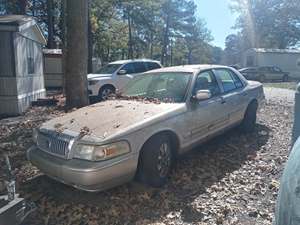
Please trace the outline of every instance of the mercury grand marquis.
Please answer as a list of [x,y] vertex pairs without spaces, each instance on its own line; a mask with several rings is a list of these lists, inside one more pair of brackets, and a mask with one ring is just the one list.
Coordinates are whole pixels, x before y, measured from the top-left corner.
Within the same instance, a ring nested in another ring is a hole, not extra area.
[[124,183],[136,178],[142,182],[155,187],[159,187],[166,183],[175,160],[177,156],[186,152],[195,146],[232,128],[237,127],[246,132],[250,132],[255,128],[257,108],[264,98],[263,88],[260,82],[246,80],[238,71],[230,67],[207,65],[191,65],[165,68],[150,71],[131,80],[126,89],[119,97],[85,107],[49,121],[34,131],[35,144],[27,152],[28,159],[43,172],[50,177],[64,183],[86,191],[98,191],[110,188]]

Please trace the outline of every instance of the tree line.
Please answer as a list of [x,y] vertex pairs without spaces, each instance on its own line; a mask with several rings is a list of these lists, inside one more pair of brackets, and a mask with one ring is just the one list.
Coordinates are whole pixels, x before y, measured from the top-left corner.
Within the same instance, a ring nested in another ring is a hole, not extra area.
[[299,0],[231,0],[232,11],[238,14],[235,27],[238,33],[229,35],[225,41],[226,46],[225,51],[210,44],[213,39],[211,33],[207,27],[205,21],[196,16],[196,5],[194,0],[63,0],[0,0],[0,14],[17,14],[34,16],[40,25],[47,39],[47,48],[62,48],[64,53],[66,88],[67,104],[69,108],[88,105],[87,92],[87,80],[86,73],[91,71],[91,57],[100,57],[102,64],[119,59],[148,58],[160,60],[164,66],[174,65],[210,63],[215,64],[238,64],[244,50],[255,47],[266,48],[290,48],[298,46],[300,42],[300,7]]
[[[300,5],[299,0],[231,0],[231,9],[237,16],[235,27],[237,33],[227,36],[225,42],[225,51],[210,44],[213,39],[210,31],[207,27],[205,21],[198,17],[196,11],[197,7],[193,0],[89,0],[89,55],[100,58],[103,63],[109,62],[120,59],[141,58],[149,58],[159,60],[165,65],[194,64],[192,63],[238,64],[243,52],[250,48],[290,48],[299,46],[300,32]],[[26,14],[36,17],[48,40],[47,48],[61,48],[63,42],[64,0],[0,0],[0,13],[5,14]]]
[[[191,64],[198,63],[221,63],[221,57],[222,49],[211,45],[210,43],[213,39],[211,33],[207,27],[205,21],[196,16],[196,12],[197,6],[193,0],[89,0],[89,44],[90,54],[95,57],[99,57],[103,63],[120,59],[149,58],[159,60],[165,65]],[[44,32],[48,40],[47,48],[61,48],[63,43],[64,17],[64,0],[1,0],[0,11],[3,14],[26,14],[36,17]]]
[[228,36],[225,41],[224,63],[229,64],[238,64],[244,51],[250,48],[274,48],[278,49],[295,48],[300,48],[300,0],[231,0],[231,5],[232,11],[238,15],[235,26],[237,33]]

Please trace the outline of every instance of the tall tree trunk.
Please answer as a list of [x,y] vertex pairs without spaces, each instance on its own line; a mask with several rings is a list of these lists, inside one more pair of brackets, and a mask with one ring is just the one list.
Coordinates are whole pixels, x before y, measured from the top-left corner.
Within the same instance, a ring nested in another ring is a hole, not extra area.
[[87,74],[88,43],[88,39],[87,35],[88,29],[88,2],[85,0],[66,0],[66,25],[67,29],[66,38],[66,57],[65,61],[66,71],[66,100],[67,108],[82,107],[88,105]]
[[129,7],[127,9],[127,13],[128,19],[127,17],[128,27],[128,36],[129,34],[128,41],[128,57],[131,59],[133,59],[133,50],[132,35],[132,30],[131,15]]
[[153,59],[153,31],[151,31],[150,38],[150,59]]
[[32,0],[32,16],[35,17],[36,4],[36,0]]
[[92,1],[88,0],[88,73],[92,73],[93,71],[93,65],[92,61],[93,57],[93,36],[91,22],[90,8],[91,2]]
[[121,59],[124,60],[125,58],[125,49],[122,49],[122,55]]
[[61,35],[61,39],[62,57],[62,64],[63,82],[62,86],[63,90],[64,95],[66,92],[66,65],[65,61],[66,59],[66,22],[66,0],[61,0],[61,16],[60,21]]
[[27,0],[19,0],[19,4],[18,2],[19,6],[19,14],[24,15],[26,15],[27,4]]
[[53,7],[53,0],[47,0],[47,15],[48,31],[48,35],[47,48],[51,49],[55,48],[54,37],[54,24]]
[[165,29],[164,33],[163,42],[161,56],[161,61],[162,65],[165,65],[166,62],[165,61],[166,56],[167,52],[167,48],[169,37],[169,16],[167,16],[166,26]]
[[187,60],[189,65],[192,64],[192,49],[189,48],[188,51],[188,60]]
[[170,64],[172,67],[173,63],[173,42],[171,39],[170,48]]

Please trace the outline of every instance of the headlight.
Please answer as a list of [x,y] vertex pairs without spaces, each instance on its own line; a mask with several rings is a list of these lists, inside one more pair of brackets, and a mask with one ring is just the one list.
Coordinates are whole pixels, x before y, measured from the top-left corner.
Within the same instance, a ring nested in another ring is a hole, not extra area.
[[128,143],[124,141],[113,143],[111,144],[98,146],[94,145],[79,144],[76,146],[75,151],[74,158],[83,159],[93,161],[101,161],[113,158],[130,152],[130,148]]
[[98,83],[98,81],[96,80],[92,80],[88,81],[89,86],[90,85],[94,85]]
[[38,129],[36,128],[33,129],[32,138],[34,143],[37,143],[38,133]]

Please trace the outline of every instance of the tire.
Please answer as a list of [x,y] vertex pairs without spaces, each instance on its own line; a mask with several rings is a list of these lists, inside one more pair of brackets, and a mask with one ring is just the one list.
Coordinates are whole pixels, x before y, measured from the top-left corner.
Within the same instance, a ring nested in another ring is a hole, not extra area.
[[157,135],[153,137],[148,141],[146,142],[141,151],[140,159],[138,169],[137,178],[142,182],[147,185],[154,187],[162,187],[166,182],[170,174],[174,161],[174,155],[171,148],[171,144],[170,140],[167,135]]
[[115,89],[113,87],[109,86],[103,86],[99,91],[99,100],[100,100],[104,101],[108,99],[109,95],[115,93]]
[[263,75],[259,75],[259,80],[258,78],[259,82],[264,83],[266,79],[265,75],[261,74]]
[[288,75],[284,75],[282,79],[283,82],[288,82],[289,80],[289,79]]
[[258,106],[256,101],[252,101],[248,106],[246,111],[242,122],[240,126],[241,130],[246,133],[250,133],[254,131],[256,122],[257,114],[257,110]]

